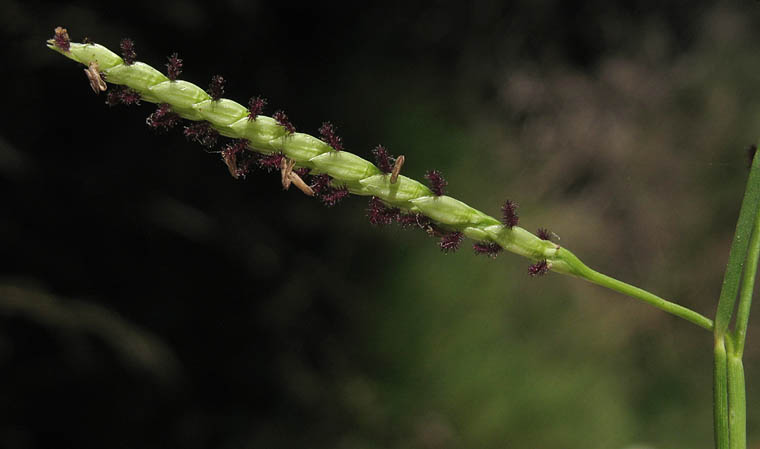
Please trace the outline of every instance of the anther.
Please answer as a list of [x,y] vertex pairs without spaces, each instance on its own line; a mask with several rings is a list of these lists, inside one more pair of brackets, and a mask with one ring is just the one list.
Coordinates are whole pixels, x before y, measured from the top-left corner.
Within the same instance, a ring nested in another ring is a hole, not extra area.
[[223,160],[227,167],[231,176],[236,179],[240,178],[239,177],[238,171],[236,154],[231,151],[224,151],[224,149],[221,153]]
[[281,182],[284,190],[288,190],[292,181],[290,175],[293,171],[295,165],[295,161],[284,157],[280,160]]
[[90,83],[90,85],[95,94],[98,94],[102,91],[107,91],[107,85],[101,76],[99,69],[98,63],[94,61],[89,64],[89,66],[84,71]]
[[314,196],[315,194],[313,190],[301,177],[296,171],[291,171],[289,174],[290,181],[301,191],[308,196]]
[[401,155],[396,158],[391,173],[390,182],[392,185],[396,183],[402,167],[405,161],[405,156]]

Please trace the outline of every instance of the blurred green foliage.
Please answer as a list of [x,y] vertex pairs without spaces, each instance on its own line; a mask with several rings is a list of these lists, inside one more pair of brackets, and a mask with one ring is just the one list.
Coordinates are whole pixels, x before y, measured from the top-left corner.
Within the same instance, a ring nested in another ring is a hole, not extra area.
[[[699,328],[598,287],[558,275],[529,279],[525,260],[506,254],[492,261],[467,250],[444,256],[424,233],[367,225],[360,197],[330,210],[293,192],[281,192],[276,176],[257,175],[243,184],[230,179],[220,161],[174,134],[153,136],[142,123],[151,107],[109,110],[90,93],[80,68],[45,49],[44,43],[56,25],[66,25],[75,41],[86,35],[113,47],[126,34],[137,42],[138,57],[158,66],[174,50],[185,59],[184,77],[201,85],[216,72],[228,78],[228,95],[240,101],[261,93],[270,99],[270,112],[284,107],[300,131],[314,132],[325,119],[337,124],[348,149],[365,156],[378,142],[407,158],[403,172],[418,179],[431,167],[446,173],[451,194],[492,215],[506,197],[518,201],[524,228],[547,227],[589,265],[712,317],[746,176],[745,147],[758,140],[760,118],[758,5],[751,3],[715,6],[704,2],[590,2],[576,7],[559,1],[347,7],[274,5],[254,2],[133,3],[117,15],[106,3],[47,4],[7,1],[0,20],[13,64],[2,68],[8,106],[1,111],[0,184],[6,203],[0,222],[2,291],[31,298],[54,297],[61,316],[76,316],[79,297],[119,318],[164,350],[173,374],[152,374],[135,359],[124,359],[104,334],[0,307],[0,446],[19,449],[57,445],[82,447],[457,448],[534,447],[711,448],[711,336]],[[746,356],[749,448],[760,444],[757,327],[751,319]],[[35,132],[39,119],[47,122],[44,133]]]

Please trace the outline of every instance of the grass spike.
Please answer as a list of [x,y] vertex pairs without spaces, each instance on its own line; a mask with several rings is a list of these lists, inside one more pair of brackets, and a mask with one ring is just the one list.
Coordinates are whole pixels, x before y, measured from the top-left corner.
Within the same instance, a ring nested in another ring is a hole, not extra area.
[[[372,163],[347,151],[336,151],[329,143],[305,133],[298,132],[282,110],[270,117],[251,110],[232,100],[213,97],[197,85],[180,79],[173,80],[149,65],[135,60],[132,46],[123,58],[100,44],[68,42],[66,30],[59,27],[54,37],[46,42],[50,49],[86,66],[96,62],[108,83],[125,86],[138,93],[141,101],[161,104],[147,122],[157,129],[167,129],[176,122],[175,117],[197,122],[205,122],[214,133],[228,138],[246,140],[248,150],[267,156],[277,153],[294,162],[294,172],[309,168],[328,185],[311,186],[316,196],[327,205],[332,205],[349,194],[376,197],[389,207],[399,211],[395,218],[400,225],[416,226],[429,231],[439,228],[448,233],[458,233],[483,245],[496,244],[505,250],[531,259],[534,263],[529,274],[542,274],[549,270],[578,277],[638,299],[709,330],[713,329],[713,321],[696,312],[593,270],[584,264],[569,250],[517,226],[516,203],[506,202],[503,222],[442,193],[446,183],[437,171],[426,173],[433,189],[403,175],[393,179]],[[252,107],[259,109],[262,102],[254,102]],[[376,217],[375,221],[384,222],[383,217]],[[488,248],[488,254],[496,250]]]
[[[429,172],[427,178],[433,177],[433,192],[421,183],[400,174],[393,184],[386,174],[389,167],[381,162],[382,169],[361,157],[345,151],[335,151],[339,141],[332,126],[323,126],[322,133],[328,142],[296,130],[283,111],[278,111],[271,117],[260,114],[266,101],[257,96],[248,103],[253,110],[221,96],[221,88],[211,90],[211,94],[195,84],[177,78],[179,69],[171,69],[168,77],[157,70],[135,59],[134,43],[126,41],[124,59],[100,44],[69,42],[66,50],[59,33],[57,38],[48,41],[48,47],[85,66],[97,62],[108,83],[123,86],[136,93],[142,101],[160,104],[159,108],[147,122],[156,129],[167,129],[176,124],[178,117],[198,123],[185,127],[185,135],[203,144],[212,145],[216,134],[248,143],[246,148],[261,155],[256,159],[260,165],[279,169],[280,157],[295,161],[295,169],[318,167],[320,173],[327,176],[318,182],[315,191],[323,190],[322,201],[330,206],[349,194],[376,197],[391,208],[409,216],[426,216],[450,233],[460,233],[483,244],[491,243],[533,260],[548,260],[555,271],[570,272],[569,264],[563,261],[568,251],[521,228],[504,226],[500,221],[442,193],[446,182],[437,171]],[[222,80],[215,78],[216,84],[221,87]],[[174,54],[168,59],[177,61],[178,57]],[[571,265],[579,264],[571,258]]]

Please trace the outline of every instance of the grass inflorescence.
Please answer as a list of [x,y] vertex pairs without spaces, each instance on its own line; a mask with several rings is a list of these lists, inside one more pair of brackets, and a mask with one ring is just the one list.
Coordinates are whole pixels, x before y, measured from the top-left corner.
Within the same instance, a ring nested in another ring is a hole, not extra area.
[[372,224],[397,223],[404,227],[415,227],[438,239],[438,246],[444,253],[457,250],[465,236],[475,240],[475,253],[494,256],[503,248],[531,258],[535,261],[545,260],[547,269],[558,266],[568,270],[557,257],[559,246],[541,242],[540,238],[516,226],[518,221],[512,207],[510,216],[505,210],[503,223],[446,195],[447,182],[439,170],[429,170],[424,175],[429,187],[400,174],[405,156],[394,157],[382,144],[371,150],[376,165],[347,151],[334,123],[326,121],[318,128],[319,139],[299,132],[282,108],[268,117],[263,114],[268,101],[260,96],[250,97],[247,108],[224,98],[226,79],[221,75],[214,75],[205,91],[180,78],[184,62],[175,51],[167,57],[165,76],[143,63],[138,64],[134,40],[125,37],[120,42],[121,57],[94,43],[72,44],[65,29],[58,27],[48,46],[87,66],[95,79],[103,78],[112,85],[107,94],[107,105],[137,105],[143,102],[159,103],[156,110],[147,117],[146,123],[155,130],[166,131],[180,124],[186,138],[203,146],[210,152],[218,153],[234,179],[244,178],[254,166],[269,171],[280,171],[284,189],[295,183],[305,193],[315,197],[328,207],[334,206],[351,194],[371,196],[368,217]]
[[371,223],[380,225],[394,222],[405,228],[417,228],[437,239],[439,248],[445,252],[456,251],[465,237],[474,240],[474,253],[494,257],[503,249],[532,260],[528,273],[534,277],[551,271],[573,275],[637,298],[707,329],[712,329],[712,321],[693,311],[590,269],[571,252],[550,240],[553,233],[541,228],[536,235],[518,226],[517,202],[506,200],[501,207],[501,219],[496,219],[446,194],[448,183],[439,170],[430,170],[423,174],[429,186],[401,174],[405,156],[393,157],[384,146],[378,146],[371,151],[376,164],[346,150],[334,124],[324,121],[319,131],[322,139],[300,132],[281,108],[270,116],[262,115],[267,102],[261,96],[251,97],[247,107],[223,97],[225,81],[220,75],[214,76],[207,90],[179,78],[183,61],[175,54],[168,56],[167,76],[146,64],[137,62],[134,43],[128,39],[121,40],[123,58],[97,43],[71,43],[65,29],[58,27],[48,47],[84,65],[91,86],[96,93],[107,89],[104,79],[117,91],[109,97],[109,104],[158,103],[157,108],[145,121],[154,130],[165,131],[182,124],[186,138],[205,146],[208,152],[218,154],[234,179],[244,178],[254,166],[269,171],[279,171],[282,187],[287,190],[291,185],[331,207],[352,194],[371,197],[367,214]]

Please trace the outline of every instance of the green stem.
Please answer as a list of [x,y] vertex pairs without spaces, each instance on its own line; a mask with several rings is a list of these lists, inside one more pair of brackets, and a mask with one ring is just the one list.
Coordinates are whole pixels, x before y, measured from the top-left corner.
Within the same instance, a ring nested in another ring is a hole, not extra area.
[[760,207],[756,215],[748,252],[745,264],[745,268],[739,298],[734,335],[734,341],[736,345],[734,353],[740,359],[742,358],[745,344],[749,317],[758,265],[758,260],[760,257]]
[[741,356],[736,354],[734,349],[729,346],[729,353],[727,358],[729,424],[729,428],[731,449],[746,449],[746,404],[745,381],[743,365]]
[[735,330],[727,336],[727,372],[729,427],[731,449],[746,449],[746,394],[745,379],[742,358],[745,345],[748,322],[760,254],[760,207],[756,212],[748,250],[744,266],[736,317]]
[[716,339],[721,338],[727,331],[731,318],[739,289],[739,281],[741,277],[743,265],[747,257],[751,233],[760,204],[760,157],[755,157],[753,162],[741,208],[729,256],[729,260],[725,274],[715,320],[715,333]]
[[588,268],[588,272],[579,275],[596,284],[619,292],[645,302],[666,312],[684,319],[709,331],[713,331],[713,321],[706,317],[692,310],[664,299],[647,291],[618,280],[611,277]]
[[[754,157],[732,244],[716,314],[714,331],[715,345],[714,390],[714,422],[716,446],[719,449],[746,449],[746,404],[745,381],[742,359],[758,261],[760,254],[760,158]],[[727,334],[738,292],[740,297],[736,321],[735,332]],[[739,294],[739,282],[743,274],[744,274]]]
[[729,430],[727,378],[727,359],[725,341],[723,337],[716,338],[714,348],[714,431],[716,449],[730,449],[729,440]]

